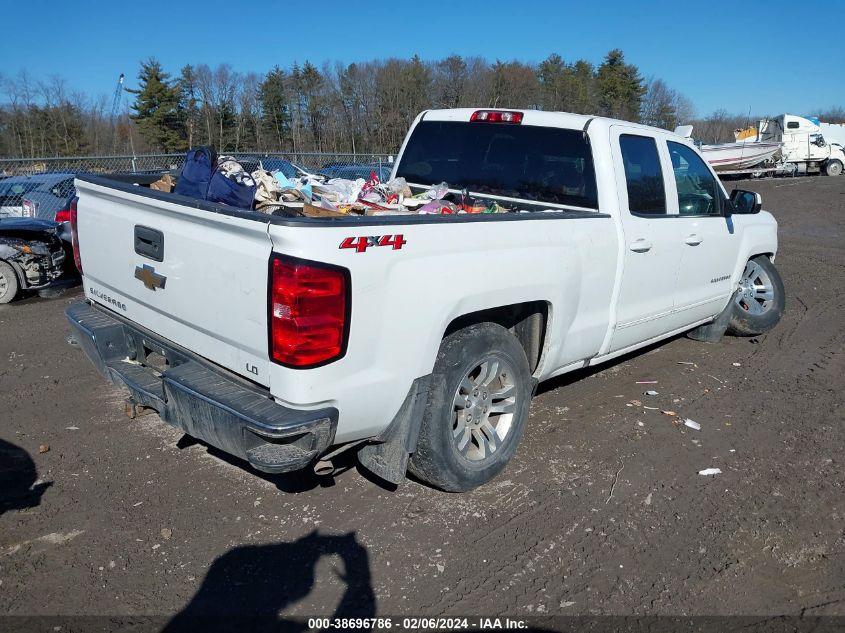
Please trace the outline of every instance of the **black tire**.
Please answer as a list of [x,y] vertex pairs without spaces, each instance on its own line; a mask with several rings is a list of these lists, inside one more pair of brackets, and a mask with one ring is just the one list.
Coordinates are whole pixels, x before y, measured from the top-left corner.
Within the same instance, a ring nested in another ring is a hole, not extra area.
[[830,160],[826,165],[825,171],[827,176],[838,176],[842,174],[843,170],[843,165],[840,161],[836,160]]
[[[409,462],[409,471],[418,478],[442,490],[455,492],[466,491],[488,482],[502,471],[515,452],[528,418],[533,386],[528,362],[522,346],[507,329],[492,323],[481,323],[456,331],[443,339],[435,364],[427,406],[424,413],[416,449]],[[488,422],[486,426],[469,431],[472,412],[478,412],[475,425],[482,419]],[[480,387],[484,380],[482,374],[495,375],[487,387]],[[512,392],[512,398],[498,398]],[[464,440],[464,450],[457,447]],[[496,412],[494,408],[513,413]],[[495,437],[490,435],[489,430],[495,431]],[[455,405],[459,398],[463,404]]]
[[4,261],[0,261],[0,304],[9,304],[17,295],[20,288],[19,280],[14,270],[11,265]]
[[[782,279],[774,265],[768,257],[760,255],[749,260],[740,283],[741,290],[739,296],[732,300],[732,312],[728,328],[729,333],[738,336],[755,336],[763,333],[773,328],[781,320],[785,307],[785,291]],[[754,298],[749,292],[743,293],[743,289],[748,287],[747,283],[756,284],[764,280],[761,275],[767,276],[772,292],[772,299],[766,303]],[[755,308],[749,303],[756,301],[762,308]],[[758,268],[754,270],[755,263]]]

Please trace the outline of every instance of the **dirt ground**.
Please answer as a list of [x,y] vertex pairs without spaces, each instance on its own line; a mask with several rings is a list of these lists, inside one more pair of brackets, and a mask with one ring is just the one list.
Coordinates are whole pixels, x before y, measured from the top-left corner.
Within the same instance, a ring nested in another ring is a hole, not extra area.
[[[351,467],[333,480],[310,475],[268,477],[186,438],[153,415],[130,421],[121,411],[122,393],[108,386],[78,349],[68,345],[63,309],[80,291],[52,299],[30,298],[0,309],[0,613],[26,615],[147,615],[206,614],[361,615],[732,614],[845,615],[845,430],[842,391],[845,368],[845,176],[728,183],[758,190],[780,224],[781,247],[777,262],[787,289],[787,313],[777,329],[756,339],[729,338],[710,346],[680,337],[601,369],[545,383],[534,402],[525,438],[509,468],[496,481],[467,495],[446,494],[409,481],[391,491]],[[674,425],[667,415],[626,404],[634,398],[700,422],[701,431]],[[723,474],[705,478],[698,470],[718,466]]]

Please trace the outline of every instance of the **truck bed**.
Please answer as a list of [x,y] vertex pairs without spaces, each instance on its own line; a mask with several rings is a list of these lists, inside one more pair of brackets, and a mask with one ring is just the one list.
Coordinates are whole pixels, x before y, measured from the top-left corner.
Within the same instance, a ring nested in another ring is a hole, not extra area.
[[[154,175],[82,176],[76,179],[79,193],[79,238],[86,296],[90,301],[219,366],[268,389],[278,404],[294,408],[336,408],[340,411],[339,442],[377,435],[398,411],[412,382],[430,371],[444,330],[454,318],[501,301],[504,287],[510,303],[541,301],[567,306],[553,316],[559,326],[537,375],[556,367],[560,356],[582,358],[592,355],[605,336],[617,267],[618,237],[610,214],[575,210],[529,213],[323,217],[279,217],[149,189]],[[304,372],[272,362],[268,349],[268,265],[273,253],[349,270],[351,282],[349,337],[342,359]],[[137,253],[131,238],[139,226],[162,232],[164,258],[159,263]],[[401,238],[399,248],[352,248],[343,245],[382,240]],[[167,279],[165,288],[145,288],[146,269]],[[411,336],[407,327],[423,318],[427,326]],[[376,413],[371,407],[374,401],[383,403]],[[562,227],[539,229],[537,223]],[[610,257],[595,258],[596,252],[608,253]],[[420,298],[426,298],[425,310],[420,310]]]
[[[247,209],[241,209],[222,204],[150,189],[149,185],[159,179],[160,174],[116,174],[100,175],[80,174],[77,180],[111,188],[136,195],[180,204],[195,209],[283,226],[336,226],[340,224],[350,224],[358,226],[379,226],[403,224],[411,225],[449,223],[512,221],[592,217],[610,217],[599,212],[563,208],[551,211],[549,205],[533,202],[521,202],[519,206],[527,212],[479,214],[436,215],[432,214],[406,214],[367,216],[351,214],[335,217],[319,217],[275,215]],[[497,200],[503,200],[496,196],[472,193],[475,197]]]

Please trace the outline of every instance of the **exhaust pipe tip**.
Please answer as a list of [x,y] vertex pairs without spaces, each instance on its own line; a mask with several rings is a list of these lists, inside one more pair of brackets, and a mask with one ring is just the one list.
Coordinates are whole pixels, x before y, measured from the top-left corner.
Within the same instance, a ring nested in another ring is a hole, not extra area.
[[320,460],[315,463],[314,468],[314,473],[319,476],[328,476],[334,473],[335,469],[333,464],[331,460]]

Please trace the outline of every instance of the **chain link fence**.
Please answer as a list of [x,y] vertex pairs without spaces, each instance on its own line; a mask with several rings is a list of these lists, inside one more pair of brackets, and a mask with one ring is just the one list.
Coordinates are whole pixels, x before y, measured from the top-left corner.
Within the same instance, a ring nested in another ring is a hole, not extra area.
[[[80,173],[156,172],[182,169],[185,153],[174,154],[153,154],[129,156],[100,156],[17,159],[0,159],[0,219],[10,217],[35,217],[54,219],[56,213],[66,208],[74,194],[73,176]],[[323,175],[329,178],[368,178],[373,171],[382,180],[387,180],[393,167],[394,155],[384,154],[291,152],[280,153],[237,152],[229,154],[251,171],[260,166],[269,171],[281,171],[288,177],[295,176],[301,170],[308,173]]]
[[[185,159],[185,153],[151,154],[131,156],[99,156],[32,158],[0,158],[0,177],[66,172],[67,173],[94,173],[143,172],[180,169]],[[252,162],[271,161],[287,161],[307,171],[318,171],[330,167],[371,165],[392,167],[394,156],[387,154],[370,154],[294,152],[274,153],[244,152],[228,153],[240,161]]]

